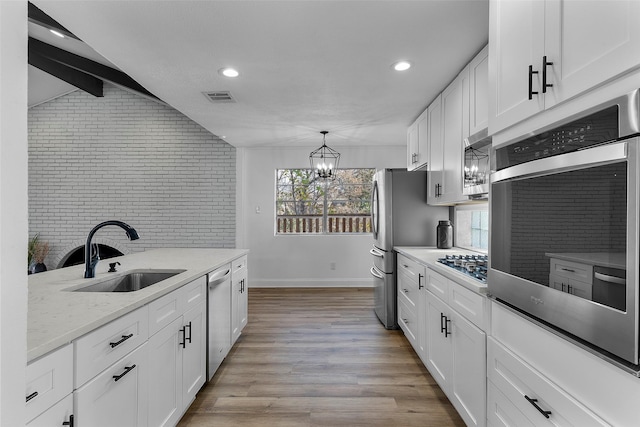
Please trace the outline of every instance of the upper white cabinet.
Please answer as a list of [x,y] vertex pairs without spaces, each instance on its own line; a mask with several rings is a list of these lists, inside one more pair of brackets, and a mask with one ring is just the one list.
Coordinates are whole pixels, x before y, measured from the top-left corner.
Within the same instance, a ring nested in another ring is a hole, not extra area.
[[486,130],[488,126],[489,108],[489,97],[488,58],[488,46],[484,47],[469,64],[469,135],[473,135],[483,130]]
[[407,169],[411,171],[412,170],[421,169],[427,165],[428,157],[428,123],[427,110],[425,110],[408,129],[407,138]]
[[[441,138],[430,141],[431,154],[430,159],[434,164],[434,168],[429,169],[428,180],[429,188],[427,198],[429,204],[444,205],[449,205],[466,200],[462,193],[463,161],[464,148],[463,139],[469,136],[469,67],[467,66],[441,94]],[[437,165],[442,164],[442,169],[438,170]],[[442,155],[441,159],[437,156]]]
[[640,65],[640,29],[637,24],[640,13],[640,2],[633,0],[624,0],[612,2],[551,0],[535,0],[515,2],[492,0],[490,10],[489,60],[490,64],[489,133],[493,134],[556,104],[571,98]]

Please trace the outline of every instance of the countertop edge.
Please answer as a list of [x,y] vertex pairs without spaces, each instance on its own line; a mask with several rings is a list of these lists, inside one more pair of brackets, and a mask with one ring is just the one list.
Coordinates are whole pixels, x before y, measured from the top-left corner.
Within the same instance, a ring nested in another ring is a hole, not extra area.
[[[170,256],[175,264],[170,267],[180,267],[180,260],[175,260],[175,253],[187,257],[195,253],[204,258],[211,254],[210,264],[205,261],[185,263],[186,271],[164,281],[134,293],[111,294],[70,292],[65,289],[76,287],[78,281],[75,277],[83,272],[84,266],[67,267],[75,279],[66,284],[58,277],[70,275],[56,270],[50,270],[56,273],[49,276],[55,277],[54,284],[48,286],[46,279],[48,272],[30,276],[27,340],[27,364],[31,362],[137,309],[187,284],[232,261],[249,253],[248,249],[210,249],[166,248],[146,251],[114,258],[112,260],[121,260],[123,265],[134,264],[128,268],[119,269],[120,273],[142,267],[147,268],[160,268],[152,262],[144,260],[148,256]],[[85,300],[91,302],[76,310],[75,317],[82,318],[79,314],[88,313],[87,320],[76,323],[69,327],[65,327],[65,322],[60,320],[70,315],[62,305],[55,306],[56,299],[70,298],[72,294],[77,301]],[[42,334],[33,338],[44,325],[57,323],[62,323],[61,330]],[[96,279],[106,276],[103,272],[97,275]],[[106,271],[106,259],[101,269]],[[93,311],[101,313],[91,315]]]
[[453,269],[438,263],[437,259],[449,254],[471,254],[478,253],[469,250],[460,248],[444,249],[440,249],[433,247],[404,247],[400,246],[392,248],[397,252],[404,255],[417,262],[439,273],[463,287],[481,295],[486,295],[488,291],[487,285],[479,282]]

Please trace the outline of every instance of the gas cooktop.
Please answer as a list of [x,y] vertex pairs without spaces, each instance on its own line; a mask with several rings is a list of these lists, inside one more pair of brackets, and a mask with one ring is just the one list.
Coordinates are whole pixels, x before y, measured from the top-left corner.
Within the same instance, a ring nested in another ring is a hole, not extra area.
[[439,258],[437,261],[485,284],[487,280],[488,256],[486,255],[464,255],[447,255],[443,258]]

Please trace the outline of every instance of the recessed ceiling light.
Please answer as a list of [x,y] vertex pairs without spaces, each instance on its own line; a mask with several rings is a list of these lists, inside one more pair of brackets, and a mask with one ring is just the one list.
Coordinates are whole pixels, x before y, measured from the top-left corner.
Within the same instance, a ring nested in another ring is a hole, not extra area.
[[399,71],[403,71],[407,70],[411,67],[411,63],[408,61],[402,60],[404,61],[399,61],[393,64],[392,66],[394,70]]
[[61,38],[65,38],[64,34],[61,33],[55,30],[51,29],[49,31],[53,34]]
[[218,70],[219,74],[220,74],[226,77],[235,77],[239,76],[239,72],[236,69],[232,68],[220,68],[222,69]]

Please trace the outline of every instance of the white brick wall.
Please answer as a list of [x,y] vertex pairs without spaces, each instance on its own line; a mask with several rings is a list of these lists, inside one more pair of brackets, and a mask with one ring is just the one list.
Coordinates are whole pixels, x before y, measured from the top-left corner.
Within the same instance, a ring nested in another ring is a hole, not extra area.
[[97,240],[120,242],[119,249],[126,253],[161,247],[235,247],[236,152],[234,148],[172,108],[117,88],[105,85],[103,98],[96,98],[80,90],[29,109],[29,235],[39,233],[41,238],[50,242],[51,251],[45,262],[49,268],[55,268],[72,245],[84,240],[92,227],[105,220],[116,219],[124,221],[138,230],[141,239],[130,243],[122,230],[114,226],[101,229],[96,235]]

